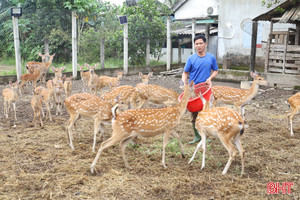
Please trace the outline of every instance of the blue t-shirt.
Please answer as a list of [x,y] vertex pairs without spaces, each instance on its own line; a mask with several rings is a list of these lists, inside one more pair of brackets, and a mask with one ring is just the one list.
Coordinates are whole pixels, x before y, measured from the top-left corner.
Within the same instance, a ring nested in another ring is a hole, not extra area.
[[189,72],[189,82],[194,81],[195,85],[199,83],[205,82],[210,76],[211,72],[211,70],[216,71],[218,70],[218,67],[216,59],[214,55],[210,53],[206,52],[206,55],[203,57],[198,56],[197,52],[191,55],[190,55],[185,65],[184,72]]

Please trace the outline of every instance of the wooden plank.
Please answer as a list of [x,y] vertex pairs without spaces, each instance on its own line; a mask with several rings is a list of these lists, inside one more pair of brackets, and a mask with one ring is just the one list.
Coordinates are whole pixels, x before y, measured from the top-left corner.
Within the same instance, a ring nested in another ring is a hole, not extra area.
[[283,65],[283,74],[285,71],[286,61],[286,57],[287,47],[289,39],[289,35],[286,35],[284,43],[285,47],[284,46],[284,50]]
[[292,51],[296,52],[296,51],[300,52],[300,45],[288,45],[287,47],[287,51],[290,51],[288,52]]
[[[282,68],[283,67],[283,63],[269,62],[269,66],[281,67]],[[291,68],[298,67],[293,63],[286,63],[285,67],[287,67]]]

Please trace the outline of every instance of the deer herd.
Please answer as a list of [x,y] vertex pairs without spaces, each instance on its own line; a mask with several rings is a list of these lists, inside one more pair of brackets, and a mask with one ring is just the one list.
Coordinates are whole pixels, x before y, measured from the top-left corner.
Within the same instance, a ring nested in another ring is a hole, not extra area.
[[[14,120],[17,121],[16,104],[20,96],[26,94],[25,89],[31,87],[31,105],[33,112],[33,124],[37,127],[38,123],[43,126],[43,117],[52,121],[51,110],[55,107],[57,115],[62,114],[64,106],[70,117],[65,124],[70,149],[74,150],[73,139],[73,126],[76,131],[76,121],[81,117],[93,118],[94,130],[92,151],[96,153],[96,139],[99,131],[103,141],[90,167],[91,172],[94,173],[96,164],[102,152],[106,149],[118,143],[120,144],[120,151],[126,168],[130,168],[125,153],[126,146],[130,142],[136,143],[136,137],[150,138],[163,133],[162,165],[166,168],[165,157],[165,151],[170,135],[178,139],[178,143],[183,157],[185,156],[183,147],[178,134],[175,130],[179,124],[190,98],[197,96],[203,101],[203,108],[197,117],[195,125],[202,138],[198,144],[189,162],[193,161],[200,147],[203,149],[201,170],[205,165],[206,139],[208,135],[213,135],[218,137],[228,152],[229,158],[222,174],[226,174],[237,153],[232,143],[235,144],[241,157],[241,176],[244,172],[244,151],[241,141],[241,137],[248,126],[245,120],[245,105],[257,95],[260,85],[267,85],[267,81],[255,72],[251,73],[253,83],[250,89],[243,89],[221,86],[212,86],[212,94],[209,100],[204,99],[201,93],[195,94],[193,80],[189,83],[179,83],[184,92],[182,97],[179,101],[179,94],[173,90],[154,84],[149,84],[149,78],[153,75],[152,72],[147,74],[139,73],[141,80],[136,86],[120,85],[124,72],[116,70],[117,77],[103,76],[97,75],[95,71],[98,65],[91,66],[87,64],[78,65],[82,83],[82,93],[72,94],[72,78],[62,74],[66,67],[56,68],[51,65],[55,55],[44,54],[38,53],[43,62],[28,62],[25,66],[28,72],[20,77],[20,81],[10,82],[8,87],[2,91],[4,106],[4,116],[8,119],[11,105],[14,111]],[[294,136],[293,127],[293,119],[300,109],[300,92],[287,99],[292,111],[288,116],[291,136]],[[112,126],[112,133],[109,139],[105,140],[104,123]],[[46,81],[46,75],[51,67],[55,77]],[[160,108],[149,107],[149,102],[164,105]],[[225,105],[216,106],[219,103],[235,105],[231,107]],[[43,110],[43,104],[46,108],[46,117]],[[84,68],[89,69],[84,72]]]

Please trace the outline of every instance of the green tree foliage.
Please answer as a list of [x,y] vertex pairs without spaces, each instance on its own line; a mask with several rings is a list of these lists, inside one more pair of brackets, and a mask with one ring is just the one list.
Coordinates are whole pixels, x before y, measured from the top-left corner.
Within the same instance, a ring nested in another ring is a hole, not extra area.
[[[145,63],[146,49],[146,43],[147,39],[150,39],[150,53],[155,56],[159,54],[165,40],[166,30],[164,23],[164,20],[162,16],[162,5],[159,1],[155,0],[140,0],[136,6],[128,7],[123,7],[122,14],[127,15],[128,21],[128,39],[129,41],[128,46],[128,51],[130,64],[137,65]],[[119,31],[115,33],[114,38],[122,38],[123,32]],[[123,54],[123,48],[118,48],[118,54],[121,55]],[[120,42],[116,42],[112,45],[116,45],[116,47],[121,47]]]

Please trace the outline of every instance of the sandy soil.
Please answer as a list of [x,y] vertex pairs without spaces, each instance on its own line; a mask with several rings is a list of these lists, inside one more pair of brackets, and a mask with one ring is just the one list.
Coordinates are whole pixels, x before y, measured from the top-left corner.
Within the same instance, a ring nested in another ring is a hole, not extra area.
[[[262,87],[257,97],[246,106],[246,118],[249,128],[245,131],[242,140],[245,151],[245,175],[240,177],[241,163],[238,155],[225,176],[221,173],[228,159],[228,153],[217,137],[209,136],[210,142],[207,148],[205,169],[201,170],[201,153],[197,154],[196,159],[188,166],[188,162],[192,155],[196,146],[187,143],[194,138],[188,110],[184,115],[179,126],[176,130],[182,140],[186,154],[185,158],[181,157],[176,139],[171,138],[166,150],[166,163],[169,168],[165,169],[161,166],[162,144],[162,137],[160,136],[150,139],[139,138],[139,147],[129,145],[126,150],[128,160],[133,169],[125,169],[118,145],[104,151],[97,164],[95,174],[91,174],[89,168],[95,156],[92,150],[93,134],[93,122],[87,118],[78,119],[77,131],[73,141],[75,148],[74,152],[69,148],[64,124],[69,117],[65,109],[63,115],[55,117],[55,109],[52,110],[53,122],[46,121],[43,128],[32,126],[33,112],[30,106],[32,95],[28,93],[20,98],[17,107],[18,122],[14,122],[12,112],[7,120],[3,115],[3,105],[0,109],[0,199],[146,199],[262,199],[300,199],[300,157],[299,150],[300,132],[299,125],[300,117],[296,116],[294,124],[295,130],[295,137],[290,136],[286,115],[289,108],[286,101],[295,91]],[[155,76],[149,81],[153,84],[158,84],[174,90],[181,94],[178,84],[179,79],[172,76],[161,77]],[[279,182],[281,186],[283,182],[292,182],[291,194],[267,194],[267,187],[269,182]],[[137,76],[125,76],[120,85],[135,85],[141,81]],[[73,81],[73,94],[81,91],[81,80]],[[217,82],[213,82],[214,85],[226,85],[239,88],[239,84]],[[111,126],[105,125],[105,132],[106,139],[111,133]],[[97,137],[97,148],[102,139]],[[6,86],[1,85],[0,92]]]

